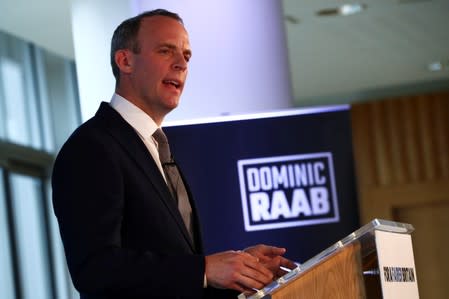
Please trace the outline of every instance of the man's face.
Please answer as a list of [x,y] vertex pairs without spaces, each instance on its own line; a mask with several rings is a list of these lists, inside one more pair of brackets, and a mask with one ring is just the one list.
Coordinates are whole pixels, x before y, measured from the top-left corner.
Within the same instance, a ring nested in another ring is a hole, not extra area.
[[140,53],[131,53],[132,63],[132,70],[130,74],[130,82],[134,91],[134,102],[157,122],[161,122],[165,115],[178,106],[179,100],[184,87],[188,69],[188,62],[191,56],[191,51],[187,32],[183,26],[178,21],[168,17],[162,16],[155,16],[142,19],[138,35],[138,41],[140,48]]

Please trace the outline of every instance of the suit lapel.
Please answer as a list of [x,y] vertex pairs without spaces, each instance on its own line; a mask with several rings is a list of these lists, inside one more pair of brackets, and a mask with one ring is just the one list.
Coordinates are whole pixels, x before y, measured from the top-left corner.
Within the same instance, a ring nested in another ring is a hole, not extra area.
[[175,202],[172,197],[163,177],[151,155],[143,142],[133,128],[122,118],[120,114],[110,107],[108,103],[103,102],[100,107],[96,115],[96,116],[100,118],[106,129],[122,147],[136,164],[148,178],[150,182],[159,193],[159,198],[169,211],[179,228],[182,232],[185,240],[186,240],[193,251],[197,252],[183,221],[181,215]]

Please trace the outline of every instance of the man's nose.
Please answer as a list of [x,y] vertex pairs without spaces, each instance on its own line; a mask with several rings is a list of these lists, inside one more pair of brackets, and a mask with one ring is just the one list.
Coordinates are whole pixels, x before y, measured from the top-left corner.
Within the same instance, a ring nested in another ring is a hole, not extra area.
[[187,61],[183,55],[178,55],[178,56],[173,64],[173,68],[176,70],[181,71],[185,71],[187,68]]

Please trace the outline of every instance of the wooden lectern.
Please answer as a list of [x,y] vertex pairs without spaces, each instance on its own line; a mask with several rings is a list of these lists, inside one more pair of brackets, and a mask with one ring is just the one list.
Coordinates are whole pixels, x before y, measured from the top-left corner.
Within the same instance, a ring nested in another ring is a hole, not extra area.
[[379,298],[392,299],[398,299],[405,298],[410,299],[419,298],[411,239],[410,233],[414,230],[413,225],[378,219],[375,219],[369,223],[328,248],[290,272],[255,293],[250,295],[240,294],[238,299],[321,299],[325,298],[340,299],[375,299]]

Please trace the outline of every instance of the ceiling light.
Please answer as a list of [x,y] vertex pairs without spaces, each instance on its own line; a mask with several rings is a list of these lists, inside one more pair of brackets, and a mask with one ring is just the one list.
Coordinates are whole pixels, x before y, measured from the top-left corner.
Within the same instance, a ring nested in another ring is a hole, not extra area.
[[366,9],[368,5],[364,4],[354,3],[356,4],[345,4],[338,7],[319,10],[316,14],[319,16],[337,16],[335,15],[347,16],[359,13]]
[[445,70],[449,70],[449,60],[444,62],[440,61],[436,61],[429,63],[427,67],[429,71],[436,72]]
[[345,4],[340,7],[340,11],[341,15],[345,15],[343,16],[359,13],[365,9],[364,5],[362,4]]

